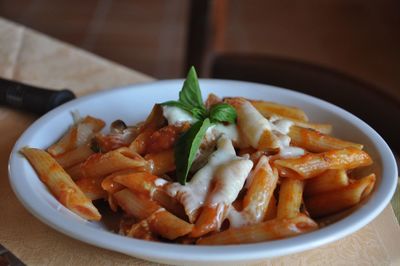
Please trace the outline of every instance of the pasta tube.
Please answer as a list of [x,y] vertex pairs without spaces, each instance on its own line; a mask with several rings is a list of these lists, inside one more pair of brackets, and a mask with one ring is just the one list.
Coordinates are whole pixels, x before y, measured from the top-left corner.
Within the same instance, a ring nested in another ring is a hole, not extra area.
[[337,169],[339,170],[333,169],[335,170],[328,170],[324,172],[320,175],[313,178],[307,180],[304,191],[305,197],[309,197],[317,194],[321,194],[330,191],[343,187],[347,186],[349,183],[347,174],[344,169]]
[[155,234],[151,231],[149,223],[146,219],[132,225],[130,229],[128,231],[126,235],[130,237],[132,237],[138,239],[153,241],[157,241],[158,240]]
[[296,107],[293,107],[284,105],[277,103],[265,101],[257,100],[248,100],[262,115],[266,117],[270,117],[276,115],[290,119],[292,119],[307,122],[308,118],[304,111]]
[[163,115],[163,110],[160,104],[155,104],[151,112],[144,123],[139,130],[139,134],[133,141],[129,146],[130,149],[142,155],[145,153],[148,144],[150,140],[150,136],[158,129],[162,127],[165,123],[165,119]]
[[147,219],[152,230],[156,233],[168,239],[173,239],[188,234],[192,231],[193,225],[186,222],[170,213],[153,201],[149,199],[144,195],[137,195],[125,189],[113,194],[119,204],[125,212],[139,219]]
[[301,157],[274,161],[274,165],[278,169],[280,176],[301,179],[307,179],[316,176],[329,169],[351,169],[372,164],[372,160],[366,152],[353,148],[345,148],[347,149],[335,150],[317,154],[307,154]]
[[103,190],[101,186],[101,182],[103,181],[104,177],[100,176],[95,176],[89,177],[83,176],[83,177],[79,179],[76,181],[76,185],[80,188],[85,195],[92,200],[96,200],[98,199],[105,198],[107,193]]
[[176,169],[175,162],[174,150],[170,149],[169,150],[161,151],[162,152],[152,153],[146,154],[144,158],[148,161],[151,167],[151,173],[155,175],[160,176],[167,173],[172,171]]
[[86,162],[82,164],[81,169],[84,176],[89,177],[94,177],[105,176],[114,172],[129,169],[143,167],[147,167],[147,162],[138,154],[125,147],[123,147],[116,150],[111,151],[104,154],[95,154],[90,157]]
[[302,214],[290,219],[275,219],[260,223],[239,228],[231,228],[225,231],[202,238],[197,241],[197,244],[204,245],[223,245],[234,244],[255,243],[270,240],[283,238],[297,235],[312,231],[318,228],[318,226],[313,220]]
[[284,178],[281,183],[279,193],[279,199],[277,209],[277,218],[291,218],[295,217],[299,214],[302,201],[303,190],[304,186],[304,182],[301,180],[289,178]]
[[77,164],[85,161],[88,157],[94,153],[94,152],[90,147],[89,145],[82,145],[70,151],[64,153],[56,157],[55,158],[58,163],[64,168],[68,168]]
[[113,199],[113,194],[125,188],[124,186],[119,183],[114,181],[114,176],[129,174],[134,173],[137,171],[134,169],[127,169],[129,170],[124,170],[113,173],[114,174],[109,175],[102,180],[101,185],[102,189],[107,192],[107,199],[110,207],[112,211],[117,211],[118,207],[116,202],[114,198]]
[[255,169],[250,177],[251,182],[249,187],[243,200],[243,211],[241,212],[246,212],[248,217],[251,224],[256,223],[263,221],[270,201],[273,196],[274,191],[278,180],[278,174],[275,168],[274,171],[269,164],[268,158],[266,156],[262,156],[256,165]]
[[371,174],[358,180],[345,187],[329,192],[313,196],[305,199],[305,205],[311,216],[316,218],[335,213],[344,210],[357,204],[363,199],[369,195],[373,188],[376,181],[375,174]]
[[359,144],[338,139],[311,129],[303,128],[296,126],[292,126],[288,134],[291,139],[291,144],[297,146],[301,147],[311,152],[322,152],[332,150],[342,149],[351,147],[362,150],[363,145]]
[[59,141],[48,148],[48,152],[53,156],[57,156],[74,149],[88,142],[92,136],[96,133],[100,131],[105,125],[104,121],[90,116],[86,116],[86,117],[70,128],[69,130]]
[[25,147],[21,151],[29,161],[37,172],[40,178],[47,186],[56,198],[65,206],[73,212],[85,219],[98,221],[101,217],[100,213],[92,203],[79,188],[70,177],[58,163],[45,151],[38,149]]

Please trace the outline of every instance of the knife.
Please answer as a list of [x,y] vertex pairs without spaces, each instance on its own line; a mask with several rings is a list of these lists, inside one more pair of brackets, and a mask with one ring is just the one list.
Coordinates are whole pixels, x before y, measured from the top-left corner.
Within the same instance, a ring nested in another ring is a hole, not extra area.
[[42,115],[43,114],[60,105],[75,98],[76,98],[75,94],[71,91],[67,89],[57,90],[53,90],[42,88],[36,87],[15,81],[6,79],[0,78],[0,104],[6,105],[15,108]]
[[0,244],[0,266],[24,266],[26,265],[13,254]]

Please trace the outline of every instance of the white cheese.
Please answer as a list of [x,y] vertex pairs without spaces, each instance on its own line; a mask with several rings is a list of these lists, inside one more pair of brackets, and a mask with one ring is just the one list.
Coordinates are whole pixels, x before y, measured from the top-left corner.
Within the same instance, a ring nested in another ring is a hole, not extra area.
[[210,194],[207,200],[206,204],[210,206],[214,206],[221,203],[225,205],[231,204],[237,197],[244,184],[245,181],[251,170],[253,165],[252,161],[241,157],[236,157],[218,167],[214,174],[215,176],[213,181],[214,183],[213,190]]
[[228,213],[227,218],[229,221],[231,229],[232,228],[238,228],[251,224],[250,216],[245,212],[239,212],[232,206],[231,205]]
[[172,106],[163,106],[163,114],[164,116],[167,120],[169,125],[179,124],[184,122],[188,122],[191,124],[195,123],[197,120],[189,113],[182,109],[178,107]]
[[154,182],[155,185],[158,186],[163,186],[168,183],[168,181],[162,178],[157,178]]
[[[206,200],[211,204],[222,203],[226,203],[234,200],[242,187],[245,179],[250,171],[252,166],[252,162],[246,158],[238,157],[230,140],[227,137],[223,136],[218,139],[217,146],[217,150],[211,154],[207,164],[197,172],[187,184],[183,186],[178,183],[174,183],[168,186],[167,187],[167,192],[170,196],[175,197],[182,203],[189,217],[193,214],[204,204]],[[213,191],[210,195],[210,199],[207,199],[211,185],[214,181],[218,189],[213,189]],[[233,181],[237,178],[240,181]],[[229,179],[227,175],[231,176]],[[227,168],[232,168],[231,170]],[[228,185],[229,187],[224,187]]]
[[282,148],[281,148],[279,153],[279,157],[282,158],[286,159],[291,158],[303,156],[305,154],[305,150],[301,148],[297,147],[290,146]]
[[209,142],[215,141],[217,139],[223,135],[229,139],[233,142],[238,145],[243,142],[243,141],[240,136],[238,128],[236,124],[231,124],[225,125],[221,123],[216,123],[218,124],[211,125],[207,130],[205,136],[205,140]]
[[241,129],[251,145],[255,148],[257,148],[261,137],[265,130],[269,131],[273,134],[276,139],[276,143],[279,148],[279,152],[278,156],[284,158],[288,158],[297,157],[305,154],[305,151],[303,149],[296,147],[291,147],[290,144],[291,139],[288,135],[290,128],[294,123],[292,121],[275,116],[273,116],[268,119],[261,115],[255,107],[248,101],[244,101],[238,108],[238,122]]
[[261,115],[255,107],[248,101],[244,101],[244,102],[240,104],[237,108],[238,118],[238,124],[241,129],[252,147],[257,148],[261,137],[265,130],[272,131],[272,126],[268,119]]

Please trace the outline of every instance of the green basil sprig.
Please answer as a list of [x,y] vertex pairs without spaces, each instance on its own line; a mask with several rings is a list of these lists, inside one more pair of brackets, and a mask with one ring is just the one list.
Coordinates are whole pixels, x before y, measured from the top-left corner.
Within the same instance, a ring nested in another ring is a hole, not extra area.
[[177,107],[189,113],[198,120],[191,128],[180,136],[176,142],[174,150],[176,166],[176,173],[178,181],[183,185],[185,185],[189,171],[194,160],[203,138],[208,128],[214,123],[235,123],[237,115],[235,109],[230,105],[226,103],[220,103],[213,106],[208,110],[204,105],[198,80],[194,67],[191,67],[189,71],[186,79],[180,92],[178,101],[168,101],[160,104],[163,105]]

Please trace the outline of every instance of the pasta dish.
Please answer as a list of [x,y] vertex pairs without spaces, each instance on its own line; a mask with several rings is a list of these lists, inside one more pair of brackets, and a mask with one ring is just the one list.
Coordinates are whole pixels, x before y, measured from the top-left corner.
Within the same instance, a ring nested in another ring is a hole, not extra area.
[[104,215],[96,206],[98,202],[105,201],[111,211],[119,220],[118,233],[133,238],[171,243],[206,245],[222,245],[260,242],[290,237],[316,230],[326,225],[332,217],[352,208],[369,196],[375,184],[375,173],[361,177],[355,169],[371,165],[372,160],[361,144],[337,138],[331,135],[332,125],[310,122],[305,112],[298,108],[267,101],[233,97],[220,98],[210,93],[204,103],[195,71],[191,68],[179,94],[179,99],[155,104],[147,118],[142,122],[128,126],[121,120],[113,121],[108,131],[103,130],[106,123],[100,118],[89,116],[75,118],[75,122],[58,141],[46,149],[27,147],[21,149],[22,154],[28,159],[42,181],[61,204],[79,216],[90,221],[100,221]]

